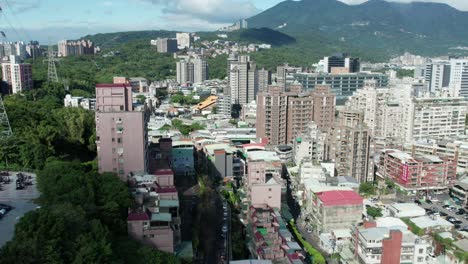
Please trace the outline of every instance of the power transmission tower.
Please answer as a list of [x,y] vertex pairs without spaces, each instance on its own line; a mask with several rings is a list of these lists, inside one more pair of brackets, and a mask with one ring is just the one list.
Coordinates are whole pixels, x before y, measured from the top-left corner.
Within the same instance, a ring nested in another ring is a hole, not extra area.
[[46,60],[43,60],[48,62],[48,82],[59,82],[55,62],[60,60],[55,57],[56,53],[56,52],[53,51],[53,48],[51,44],[49,43],[48,47],[47,58]]
[[6,111],[5,107],[4,106],[2,97],[0,94],[0,139],[4,139],[12,135],[12,132],[11,128]]

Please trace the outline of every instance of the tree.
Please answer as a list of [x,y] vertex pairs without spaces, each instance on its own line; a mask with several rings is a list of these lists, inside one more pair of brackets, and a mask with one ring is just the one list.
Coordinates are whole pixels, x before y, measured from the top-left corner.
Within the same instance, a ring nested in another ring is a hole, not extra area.
[[367,196],[374,195],[375,193],[375,188],[373,184],[368,182],[364,183],[361,183],[359,187],[359,193],[362,195]]
[[371,207],[367,207],[367,215],[373,217],[374,219],[378,217],[382,217],[383,216],[382,211],[382,209],[381,208]]
[[136,96],[137,100],[138,103],[143,104],[144,104],[146,100],[146,96],[144,95],[140,95],[142,94]]
[[217,106],[213,106],[211,110],[212,115],[213,114],[217,114],[218,110]]

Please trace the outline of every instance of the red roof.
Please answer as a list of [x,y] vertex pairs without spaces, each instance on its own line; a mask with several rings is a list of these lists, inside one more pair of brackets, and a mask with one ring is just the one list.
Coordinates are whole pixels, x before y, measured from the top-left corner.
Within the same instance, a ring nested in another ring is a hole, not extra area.
[[363,199],[360,195],[353,191],[349,190],[336,190],[332,191],[328,191],[322,192],[318,194],[318,198],[322,201],[325,206],[332,206],[353,205],[363,204]]
[[104,84],[96,84],[96,88],[105,88],[122,87],[129,87],[129,85],[127,84],[121,83],[117,84],[111,83],[106,83]]
[[157,169],[154,173],[154,175],[158,176],[167,175],[173,175],[173,173],[172,169]]
[[177,192],[177,189],[174,187],[159,187],[161,188],[157,188],[156,192],[159,193],[173,193]]
[[133,212],[129,214],[127,218],[127,221],[145,221],[149,220],[149,215],[143,212]]
[[287,255],[290,260],[299,260],[301,259],[299,255],[300,254],[294,253],[290,254]]

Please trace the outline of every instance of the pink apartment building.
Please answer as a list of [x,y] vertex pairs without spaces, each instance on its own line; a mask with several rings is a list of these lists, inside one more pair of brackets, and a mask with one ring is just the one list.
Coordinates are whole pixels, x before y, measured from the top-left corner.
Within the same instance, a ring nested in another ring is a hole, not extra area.
[[135,109],[133,105],[132,90],[129,84],[121,83],[123,84],[98,84],[96,87],[96,142],[97,146],[99,173],[112,172],[117,174],[119,178],[126,181],[130,172],[143,172],[147,171],[148,164],[147,121],[149,117],[146,106],[141,109]]
[[267,205],[272,208],[281,208],[281,192],[282,186],[280,180],[280,175],[281,167],[275,167],[272,163],[263,161],[252,161],[248,163],[248,172],[246,182],[247,197],[250,197],[251,206],[258,206]]

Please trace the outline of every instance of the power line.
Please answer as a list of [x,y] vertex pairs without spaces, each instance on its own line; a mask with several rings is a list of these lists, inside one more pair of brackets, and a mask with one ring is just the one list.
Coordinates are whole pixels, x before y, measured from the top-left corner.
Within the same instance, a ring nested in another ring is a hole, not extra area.
[[15,32],[19,39],[20,41],[23,38],[19,33],[13,26],[12,24],[3,11],[4,10],[0,7],[0,11],[2,11],[1,13],[3,14],[3,17],[12,30]]
[[21,21],[16,14],[16,13],[10,4],[8,0],[4,0],[4,1],[11,12],[15,18],[17,22],[20,26],[21,31],[23,32],[25,36],[29,38],[29,40],[33,40],[26,30],[25,29]]

